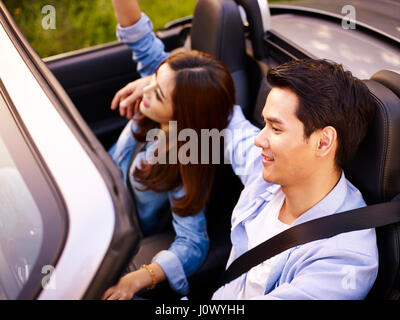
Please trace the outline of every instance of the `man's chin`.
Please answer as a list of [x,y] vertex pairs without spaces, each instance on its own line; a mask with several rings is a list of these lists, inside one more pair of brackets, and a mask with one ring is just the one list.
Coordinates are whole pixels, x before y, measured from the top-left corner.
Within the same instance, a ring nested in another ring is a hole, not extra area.
[[276,183],[276,182],[273,178],[273,177],[270,172],[266,172],[266,170],[264,169],[262,174],[263,176],[263,178],[266,182],[271,183]]

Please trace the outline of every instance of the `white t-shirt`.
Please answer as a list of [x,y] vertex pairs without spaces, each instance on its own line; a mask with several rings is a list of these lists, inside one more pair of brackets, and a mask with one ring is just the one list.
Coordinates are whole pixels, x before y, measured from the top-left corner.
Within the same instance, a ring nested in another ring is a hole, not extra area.
[[[277,192],[260,213],[252,219],[245,222],[245,227],[248,238],[248,249],[251,249],[270,238],[291,227],[278,219],[279,213],[284,201],[285,196],[281,189]],[[254,267],[247,272],[245,284],[242,283],[235,291],[238,293],[237,298],[240,299],[248,299],[255,296],[263,295],[266,287],[266,281],[267,281],[273,264],[277,256],[275,256]],[[260,226],[265,226],[265,228],[260,228]],[[260,232],[261,229],[264,232]]]

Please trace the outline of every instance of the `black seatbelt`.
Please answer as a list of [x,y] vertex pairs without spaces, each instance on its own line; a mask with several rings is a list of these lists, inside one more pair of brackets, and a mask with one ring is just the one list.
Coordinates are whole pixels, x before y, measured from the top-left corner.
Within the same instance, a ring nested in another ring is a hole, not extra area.
[[342,233],[378,227],[400,222],[400,203],[396,198],[395,201],[379,204],[369,206],[334,214],[306,222],[292,227],[267,240],[243,254],[231,263],[227,270],[225,270],[219,282],[219,287],[235,279],[255,266],[272,257],[286,250],[305,243],[331,237]]

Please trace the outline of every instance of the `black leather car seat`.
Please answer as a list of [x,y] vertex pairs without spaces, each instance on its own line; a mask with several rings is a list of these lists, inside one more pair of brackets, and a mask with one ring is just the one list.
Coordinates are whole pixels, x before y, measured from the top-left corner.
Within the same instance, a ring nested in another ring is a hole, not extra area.
[[238,7],[234,1],[230,0],[199,0],[196,5],[193,18],[191,32],[191,48],[211,54],[223,61],[230,71],[234,80],[236,91],[236,103],[240,105],[245,111],[248,106],[248,99],[249,91],[247,78],[245,50],[244,27],[239,12]]
[[[361,191],[368,205],[378,203],[390,201],[400,201],[400,81],[400,75],[393,72],[384,70],[373,75],[370,80],[364,81],[377,100],[376,114],[365,138],[360,145],[353,161],[345,170],[346,177]],[[378,276],[373,288],[367,298],[384,299],[400,299],[400,224],[394,224],[376,229],[379,252],[379,269]],[[376,214],[385,214],[383,211]]]

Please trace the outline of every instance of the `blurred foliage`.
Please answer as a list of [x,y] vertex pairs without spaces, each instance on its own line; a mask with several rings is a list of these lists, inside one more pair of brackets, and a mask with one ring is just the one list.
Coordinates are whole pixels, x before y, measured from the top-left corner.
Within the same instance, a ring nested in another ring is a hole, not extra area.
[[[85,1],[71,0],[32,0],[28,1],[14,0],[2,0],[18,25],[32,46],[42,58],[53,55],[74,50],[117,40],[115,33],[116,25],[116,21],[111,0],[89,0]],[[176,0],[138,0],[143,11],[152,19],[155,29],[160,29],[169,21],[185,16],[193,15],[196,0],[186,0],[182,1]],[[55,7],[56,13],[56,28],[47,30],[42,27],[42,19],[47,15],[41,11],[44,5],[51,5]]]
[[[3,0],[14,19],[32,46],[42,58],[61,53],[117,40],[115,33],[116,25],[116,20],[111,0],[7,0]],[[152,21],[155,29],[162,29],[166,23],[179,18],[193,15],[196,0],[139,0],[142,11],[146,13]],[[47,30],[42,27],[42,21],[46,14],[41,12],[44,5],[53,5],[56,11],[56,28]],[[281,0],[269,0],[269,2],[277,2]]]

